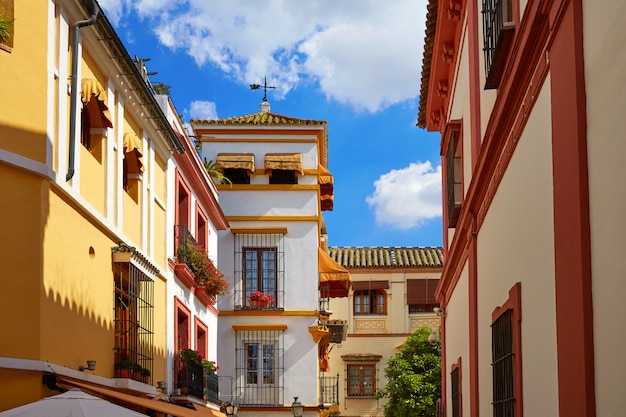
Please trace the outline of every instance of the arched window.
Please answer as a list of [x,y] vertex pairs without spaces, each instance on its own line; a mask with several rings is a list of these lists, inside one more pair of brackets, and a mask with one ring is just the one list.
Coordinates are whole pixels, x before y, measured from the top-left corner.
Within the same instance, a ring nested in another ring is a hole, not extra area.
[[387,314],[386,304],[387,306],[386,297],[386,292],[383,290],[363,290],[354,292],[354,315],[363,314]]

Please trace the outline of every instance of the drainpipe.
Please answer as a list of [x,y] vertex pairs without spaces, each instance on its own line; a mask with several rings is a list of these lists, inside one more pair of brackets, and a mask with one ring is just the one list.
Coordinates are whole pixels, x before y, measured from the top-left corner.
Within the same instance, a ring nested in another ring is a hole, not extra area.
[[92,14],[88,20],[79,21],[75,23],[73,27],[72,52],[71,86],[70,121],[69,152],[68,171],[66,177],[66,181],[69,181],[74,175],[75,142],[76,138],[76,123],[78,84],[77,74],[78,68],[78,44],[79,30],[83,27],[89,26],[94,24],[96,20],[98,12],[98,7],[95,0],[93,0],[92,7]]

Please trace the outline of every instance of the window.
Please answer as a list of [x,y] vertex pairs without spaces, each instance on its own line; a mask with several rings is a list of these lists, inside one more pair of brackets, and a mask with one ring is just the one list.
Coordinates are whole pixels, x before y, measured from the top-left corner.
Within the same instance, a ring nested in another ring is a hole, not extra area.
[[222,171],[223,176],[229,180],[233,184],[250,184],[250,175],[254,174],[255,170],[254,154],[250,153],[239,154],[235,153],[219,153],[216,157],[215,168]]
[[232,184],[250,184],[250,176],[247,169],[237,168],[227,168],[223,170],[223,176],[229,180],[230,180]]
[[296,174],[294,170],[290,170],[274,169],[271,173],[269,180],[269,184],[297,184],[298,182]]
[[275,300],[265,308],[275,309],[283,308],[284,280],[284,258],[283,233],[235,233],[235,264],[233,292],[236,309],[250,308],[250,296],[258,291],[271,295]]
[[348,382],[347,397],[366,397],[364,398],[374,397],[376,392],[376,373],[377,363],[348,363],[347,367]]
[[196,334],[196,350],[200,355],[204,359],[208,359],[208,327],[200,320],[196,316],[195,320]]
[[302,154],[298,153],[272,153],[265,156],[265,173],[270,176],[269,183],[272,184],[298,184],[297,175],[303,175],[304,173],[302,166]]
[[435,298],[435,290],[439,281],[438,279],[407,279],[407,302],[409,309],[409,313],[433,313],[433,309],[439,306]]
[[461,358],[459,358],[458,362],[452,365],[452,370],[450,375],[451,383],[451,408],[452,413],[451,417],[461,417]]
[[196,235],[195,239],[199,246],[201,246],[204,250],[204,251],[208,253],[208,230],[206,217],[202,211],[199,206],[196,206]]
[[522,417],[521,378],[521,330],[520,326],[521,316],[521,287],[518,282],[509,292],[509,300],[501,307],[495,309],[492,315],[492,365],[493,387],[493,403],[494,417]]
[[244,392],[243,401],[245,405],[261,405],[270,406],[283,404],[283,385],[282,376],[284,372],[283,337],[284,330],[236,330],[236,354],[237,392]]
[[463,178],[462,171],[463,167],[462,158],[461,124],[460,121],[450,122],[446,130],[445,136],[447,140],[444,142],[445,158],[445,172],[446,178],[445,187],[445,191],[447,198],[447,211],[448,227],[455,227],[461,210],[463,198]]
[[115,337],[114,352],[115,356],[116,376],[122,368],[131,370],[130,378],[150,383],[149,379],[153,368],[153,348],[154,344],[153,331],[153,301],[154,295],[153,280],[130,262],[114,262],[113,268],[114,274],[114,289],[115,327],[114,331]]
[[107,93],[98,80],[86,78],[81,81],[81,100],[82,104],[81,117],[81,143],[94,157],[101,164],[103,160],[103,139],[107,133],[107,128],[112,128],[111,117],[106,102]]
[[176,298],[175,305],[175,321],[176,325],[175,334],[175,345],[177,350],[191,348],[190,332],[191,314],[190,310]]
[[513,20],[513,9],[512,0],[483,0],[482,10],[483,20],[483,33],[485,69],[486,79],[485,89],[497,88],[500,82],[513,36],[515,26]]
[[354,292],[354,314],[386,314],[386,294],[384,290],[363,290]]

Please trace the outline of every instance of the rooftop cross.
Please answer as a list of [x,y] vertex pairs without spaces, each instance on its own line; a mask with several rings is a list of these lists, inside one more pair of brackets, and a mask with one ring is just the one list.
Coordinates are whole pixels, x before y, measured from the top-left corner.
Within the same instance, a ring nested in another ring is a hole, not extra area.
[[272,86],[268,86],[267,83],[267,79],[265,76],[264,81],[264,85],[254,84],[250,84],[251,91],[252,90],[260,89],[262,86],[264,90],[264,93],[263,102],[267,102],[267,96],[266,98],[267,89],[275,89],[278,87]]

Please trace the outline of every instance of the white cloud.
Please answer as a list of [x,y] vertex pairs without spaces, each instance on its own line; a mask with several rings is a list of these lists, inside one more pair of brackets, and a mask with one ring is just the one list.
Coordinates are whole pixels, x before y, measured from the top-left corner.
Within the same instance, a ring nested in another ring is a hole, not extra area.
[[[391,2],[375,0],[313,0],[306,2],[287,0],[250,1],[246,0],[216,1],[198,0],[140,0],[133,3],[134,12],[156,33],[160,42],[171,49],[183,49],[200,65],[213,64],[242,84],[259,83],[266,75],[270,84],[278,86],[276,97],[281,98],[300,83],[315,79],[326,97],[351,106],[355,109],[376,112],[390,105],[412,99],[418,94],[427,0],[395,0]],[[130,0],[101,0],[109,15],[122,16]]]
[[215,102],[206,101],[193,101],[190,106],[189,114],[191,119],[218,119]]
[[430,161],[413,163],[407,167],[389,172],[380,176],[374,183],[375,190],[373,194],[366,197],[366,202],[374,211],[377,226],[404,230],[419,226],[427,221],[441,216],[441,165],[433,168]]

